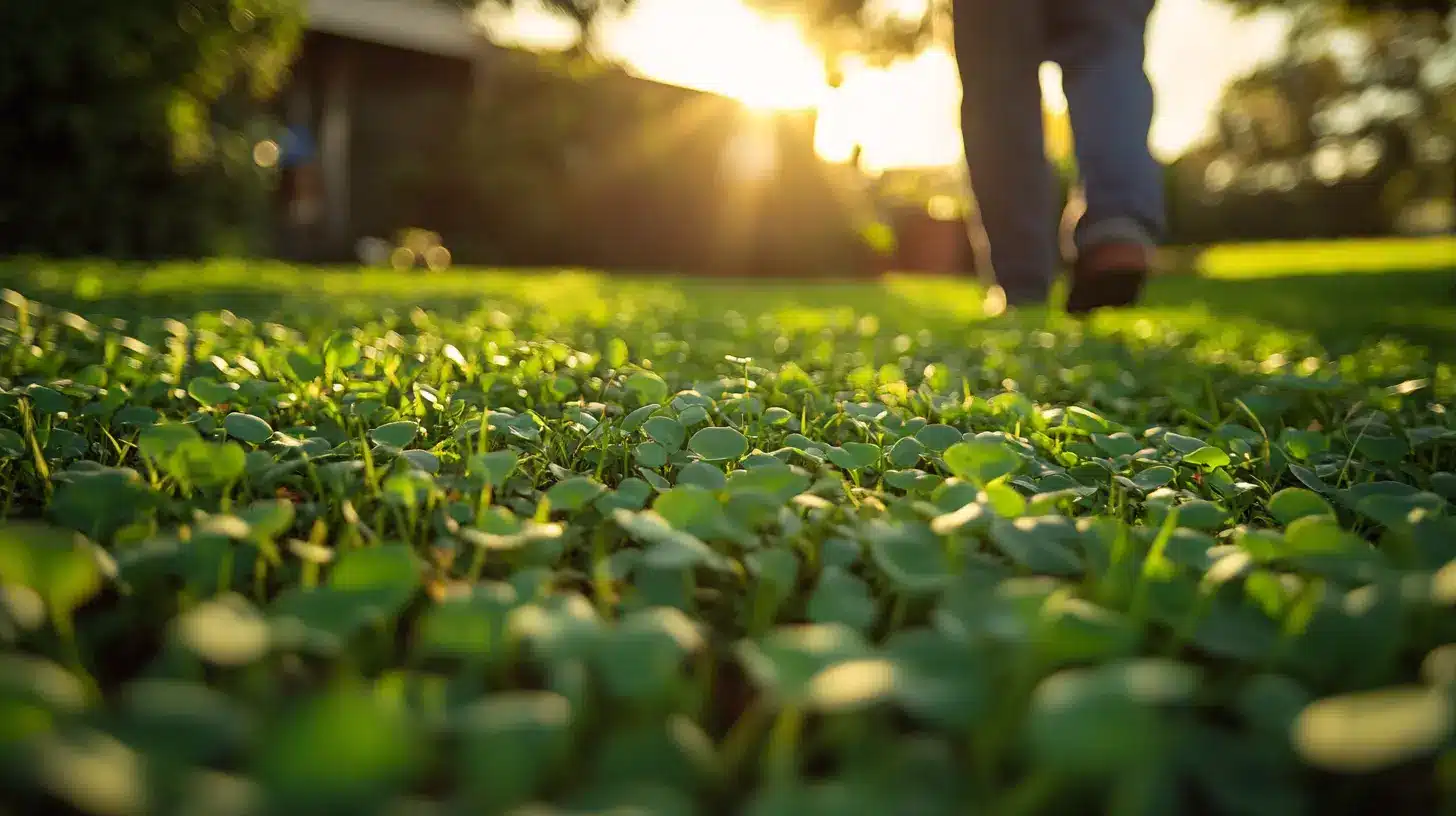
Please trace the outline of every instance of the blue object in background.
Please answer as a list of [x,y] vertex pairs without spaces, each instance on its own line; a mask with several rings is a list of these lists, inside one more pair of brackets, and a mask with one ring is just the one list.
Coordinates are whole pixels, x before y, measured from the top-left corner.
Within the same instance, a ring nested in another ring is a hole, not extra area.
[[312,161],[317,153],[317,146],[308,128],[302,125],[297,125],[286,128],[280,140],[280,164],[284,167],[295,167]]

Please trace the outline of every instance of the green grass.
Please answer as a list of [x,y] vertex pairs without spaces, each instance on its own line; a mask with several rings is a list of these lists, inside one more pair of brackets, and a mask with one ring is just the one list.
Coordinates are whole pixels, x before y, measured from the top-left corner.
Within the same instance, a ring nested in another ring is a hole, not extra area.
[[979,290],[966,282],[909,278],[841,285],[694,282],[576,272],[405,275],[234,262],[150,267],[8,261],[0,273],[0,481],[0,763],[10,812],[293,812],[923,814],[1433,813],[1456,805],[1456,614],[1455,280],[1448,270],[1170,277],[1153,282],[1145,307],[1080,323],[1060,316],[981,316]]
[[1200,254],[1197,267],[1203,275],[1220,279],[1278,277],[1300,274],[1348,274],[1358,272],[1388,273],[1394,270],[1434,270],[1450,272],[1456,265],[1456,235],[1417,238],[1387,238],[1315,242],[1298,241],[1233,244],[1212,247]]

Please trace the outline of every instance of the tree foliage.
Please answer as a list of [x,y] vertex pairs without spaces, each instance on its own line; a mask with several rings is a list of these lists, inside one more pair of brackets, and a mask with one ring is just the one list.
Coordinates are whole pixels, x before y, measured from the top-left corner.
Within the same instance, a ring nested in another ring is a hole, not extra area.
[[0,2],[0,106],[6,117],[0,141],[0,251],[77,255],[150,256],[223,251],[249,223],[249,205],[259,203],[263,176],[252,160],[252,101],[270,94],[282,81],[301,30],[300,6],[293,0],[68,0],[68,2]]
[[1316,237],[1450,229],[1456,185],[1451,168],[1456,146],[1456,21],[1429,14],[1372,13],[1356,19],[1327,6],[1308,2],[1294,10],[1286,47],[1278,58],[1230,84],[1219,103],[1214,134],[1173,166],[1171,180],[1175,227],[1182,240],[1199,241],[1257,238]]
[[[1447,13],[1456,8],[1456,0],[1316,0],[1319,4],[1336,11],[1358,14],[1381,13]],[[1225,3],[1247,11],[1254,11],[1270,9],[1296,11],[1309,4],[1309,0],[1220,0]]]
[[[866,56],[872,61],[883,62],[916,53],[931,42],[946,42],[949,36],[952,0],[747,0],[750,4],[770,14],[790,16],[800,21],[810,41],[819,46],[833,67],[846,55]],[[1456,0],[1218,0],[1243,12],[1270,10],[1296,11],[1313,4],[1357,18],[1378,13],[1418,14],[1427,13],[1446,14],[1456,9]]]

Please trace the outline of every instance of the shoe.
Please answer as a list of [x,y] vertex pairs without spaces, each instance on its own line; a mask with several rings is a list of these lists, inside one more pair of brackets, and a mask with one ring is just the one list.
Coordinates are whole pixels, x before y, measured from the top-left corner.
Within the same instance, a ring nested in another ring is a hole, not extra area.
[[1140,296],[1152,262],[1152,246],[1138,242],[1114,241],[1098,244],[1084,249],[1077,258],[1072,271],[1071,287],[1066,306],[1067,314],[1084,315],[1100,308],[1115,308],[1133,306]]

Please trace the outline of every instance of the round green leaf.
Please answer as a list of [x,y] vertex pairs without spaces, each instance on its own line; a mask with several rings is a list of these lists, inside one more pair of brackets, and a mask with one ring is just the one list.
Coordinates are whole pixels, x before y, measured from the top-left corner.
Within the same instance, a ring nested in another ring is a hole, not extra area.
[[897,590],[912,593],[924,593],[943,587],[953,578],[944,544],[925,524],[890,522],[875,520],[865,527],[865,533],[874,562],[885,573]]
[[506,640],[510,612],[517,606],[517,593],[509,583],[484,583],[472,587],[469,593],[448,598],[426,611],[418,626],[415,640],[416,648],[426,655],[447,657],[499,659],[505,655],[509,645]]
[[296,350],[288,353],[286,358],[287,366],[298,380],[302,382],[310,382],[319,378],[324,372],[324,363],[316,353]]
[[1102,665],[1091,669],[1067,669],[1048,678],[1038,685],[1032,698],[1026,727],[1034,755],[1050,768],[1077,775],[1113,775],[1134,770],[1154,760],[1162,749],[1163,721],[1155,706],[1188,702],[1197,690],[1200,678],[1192,668],[1166,660],[1148,659]]
[[631,510],[640,510],[646,503],[653,492],[652,487],[644,480],[633,477],[628,477],[619,484],[616,493],[622,502]]
[[68,412],[71,408],[70,398],[63,394],[50,388],[39,385],[32,385],[25,390],[25,396],[29,398],[37,413],[42,414],[56,414]]
[[637,446],[634,450],[634,459],[640,466],[648,468],[659,468],[665,466],[668,461],[668,452],[659,444],[655,442],[647,442]]
[[722,490],[727,484],[727,477],[720,468],[702,461],[694,461],[682,467],[678,473],[677,485],[694,485],[710,491]]
[[1328,447],[1328,442],[1324,434],[1316,431],[1297,430],[1287,427],[1280,436],[1279,444],[1285,447],[1293,457],[1302,461],[1325,451]]
[[349,332],[336,332],[327,339],[324,348],[324,361],[330,367],[336,369],[347,368],[356,364],[362,359],[362,353],[358,342]]
[[1139,489],[1146,492],[1154,490],[1170,483],[1176,478],[1177,473],[1173,468],[1159,465],[1148,468],[1135,475],[1131,481]]
[[178,447],[168,459],[166,465],[170,474],[179,479],[194,485],[205,487],[218,487],[232,483],[244,474],[246,466],[246,454],[240,446],[233,442],[221,443],[202,442],[200,438],[194,438]]
[[1184,527],[1211,532],[1216,532],[1222,528],[1228,518],[1228,512],[1222,506],[1206,500],[1196,499],[1178,506],[1178,524]]
[[918,463],[921,456],[926,450],[924,445],[917,439],[913,437],[906,437],[897,441],[891,448],[888,455],[888,459],[893,466],[900,469],[912,468]]
[[701,538],[710,538],[717,532],[724,521],[723,508],[714,493],[703,488],[691,485],[679,485],[662,493],[653,504],[653,509],[668,523],[675,528],[689,532]]
[[1194,464],[1209,468],[1226,467],[1231,463],[1231,458],[1226,452],[1211,446],[1205,446],[1183,456],[1182,460],[1187,463]]
[[[1431,486],[1433,491],[1450,501],[1456,502],[1456,473],[1446,472],[1439,472],[1431,475]],[[0,455],[3,455],[5,445],[0,441]]]
[[237,392],[237,385],[233,383],[221,383],[211,377],[198,377],[189,381],[187,388],[188,394],[203,405],[210,406],[220,405],[233,401]]
[[807,610],[810,621],[825,624],[841,624],[861,632],[866,631],[873,623],[877,615],[877,609],[868,586],[859,578],[840,567],[831,566],[824,569],[816,586],[809,598]]
[[269,647],[270,635],[268,623],[245,598],[237,595],[226,595],[205,602],[191,609],[176,621],[176,635],[180,643],[197,656],[210,663],[221,666],[239,666],[253,662],[265,655]]
[[131,427],[145,427],[155,424],[160,416],[156,410],[146,406],[138,406],[134,405],[124,407],[117,411],[113,417],[113,425],[120,428]]
[[784,548],[770,548],[749,553],[744,562],[749,572],[758,581],[757,588],[761,591],[765,591],[775,598],[776,602],[781,603],[792,595],[798,583],[799,559],[792,551]]
[[987,484],[983,492],[985,501],[996,514],[1005,518],[1015,518],[1025,513],[1027,509],[1027,501],[1015,488],[1003,483]]
[[481,454],[472,455],[468,461],[467,472],[481,477],[487,486],[498,487],[503,485],[514,472],[517,466],[518,460],[517,454],[509,449]]
[[452,720],[463,742],[456,758],[467,796],[492,813],[528,801],[565,758],[570,744],[571,706],[566,697],[548,691],[511,691],[494,694],[463,708]]
[[708,545],[689,533],[674,528],[654,511],[634,512],[618,509],[612,515],[614,521],[635,540],[649,545],[644,555],[644,562],[661,569],[677,569],[702,565],[716,565],[721,558]]
[[931,424],[922,428],[915,434],[915,439],[931,451],[938,453],[945,451],[962,440],[962,432],[951,426],[940,424]]
[[696,432],[688,443],[690,449],[707,461],[727,461],[739,458],[749,451],[749,441],[737,430],[724,427],[707,427]]
[[1391,767],[1436,751],[1451,738],[1456,720],[1456,706],[1445,689],[1411,686],[1352,693],[1318,700],[1307,707],[1297,717],[1291,731],[1294,748],[1306,762],[1320,769],[1341,773],[1367,773]]
[[929,629],[911,629],[893,633],[885,644],[884,653],[895,665],[893,694],[898,704],[913,716],[929,725],[963,732],[975,724],[984,714],[990,701],[990,690],[986,667],[977,653]]
[[1285,540],[1289,555],[1296,556],[1339,554],[1355,553],[1365,549],[1367,545],[1357,536],[1341,528],[1332,515],[1309,515],[1296,519],[1286,527]]
[[665,381],[656,375],[645,371],[639,371],[629,376],[624,383],[625,388],[636,395],[643,404],[661,403],[668,397],[668,387]]
[[407,420],[389,423],[373,429],[370,433],[370,437],[376,444],[397,449],[403,449],[414,439],[421,428],[417,422]]
[[662,406],[657,403],[650,403],[634,410],[625,416],[621,424],[621,430],[625,433],[632,433],[640,429],[651,415]]
[[329,574],[328,585],[333,590],[367,593],[389,608],[400,608],[411,599],[421,584],[423,568],[411,548],[401,545],[388,545],[361,549],[349,550],[340,557]]
[[636,611],[625,617],[615,629],[607,631],[597,644],[593,659],[608,695],[617,699],[641,701],[668,698],[680,676],[684,656],[702,646],[703,639],[695,624],[677,609],[660,607]]
[[779,464],[771,464],[747,470],[732,471],[727,478],[727,489],[732,494],[760,493],[769,497],[778,504],[785,504],[810,487],[811,479],[807,473],[795,467]]
[[1209,446],[1203,440],[1175,433],[1167,433],[1162,440],[1176,451],[1186,456]]
[[1113,457],[1130,456],[1142,449],[1142,444],[1130,434],[1123,432],[1108,435],[1093,434],[1091,438],[1094,445],[1108,455]]
[[256,538],[273,539],[283,534],[292,526],[295,516],[295,505],[290,501],[279,499],[275,500],[263,500],[252,503],[238,514],[241,519],[248,524],[251,536]]
[[1270,514],[1283,525],[1288,525],[1299,519],[1310,516],[1334,516],[1334,509],[1323,497],[1316,493],[1302,488],[1287,488],[1274,494],[1268,501],[1268,507]]
[[970,442],[959,442],[946,449],[942,455],[947,467],[956,477],[977,485],[983,485],[1016,472],[1023,463],[1023,459],[1001,442],[977,439]]
[[82,457],[87,453],[89,447],[85,437],[64,428],[52,428],[43,450],[44,455],[49,459],[58,459],[67,460]]
[[828,712],[840,712],[860,709],[877,702],[889,699],[896,687],[896,665],[887,659],[866,657],[839,662],[822,669],[813,676],[807,689],[807,703],[816,710]]
[[18,433],[6,428],[0,428],[0,458],[10,459],[24,457],[28,451],[25,439]]
[[841,449],[846,453],[852,466],[850,470],[862,470],[872,467],[878,463],[882,452],[878,446],[866,443],[854,442],[845,442]]
[[806,702],[810,695],[813,678],[821,671],[836,664],[867,656],[869,649],[865,642],[854,630],[836,624],[814,624],[778,628],[760,640],[741,642],[736,649],[739,660],[755,684],[772,694],[777,701],[790,704]]
[[244,749],[252,730],[249,712],[228,696],[199,683],[165,679],[145,679],[130,683],[122,691],[120,697],[119,736],[148,754],[197,763],[224,761]]
[[991,540],[1000,551],[1014,562],[1036,573],[1067,576],[1080,575],[1083,569],[1080,558],[1063,542],[1058,517],[1023,517],[1015,519],[995,518],[991,524]]
[[188,424],[167,423],[148,427],[139,432],[138,445],[142,453],[155,463],[163,463],[187,443],[202,441],[195,426]]
[[265,420],[247,413],[233,412],[224,417],[223,426],[229,436],[256,445],[266,442],[273,436],[273,429]]
[[586,477],[572,477],[554,485],[547,491],[545,496],[553,511],[575,512],[585,507],[606,490],[602,485]]
[[433,475],[439,473],[441,466],[440,461],[436,455],[428,451],[422,450],[406,450],[401,452],[400,457],[412,467],[420,471]]
[[648,419],[642,427],[643,431],[663,448],[668,453],[674,452],[681,449],[686,438],[686,432],[679,420],[669,417],[657,416]]
[[391,793],[407,782],[423,758],[421,742],[402,709],[362,690],[333,692],[306,702],[298,710],[282,718],[261,743],[256,765],[257,776],[277,798],[296,807],[311,809],[363,807]]
[[7,522],[0,525],[0,582],[31,588],[58,614],[67,616],[102,587],[102,576],[94,547],[74,531],[32,522]]

